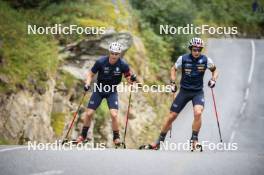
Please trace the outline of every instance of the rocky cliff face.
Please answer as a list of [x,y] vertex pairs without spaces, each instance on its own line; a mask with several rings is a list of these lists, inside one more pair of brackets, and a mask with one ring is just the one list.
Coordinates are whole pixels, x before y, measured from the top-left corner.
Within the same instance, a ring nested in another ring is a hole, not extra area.
[[52,108],[54,92],[55,82],[52,78],[48,82],[47,80],[48,87],[47,91],[41,95],[38,93],[33,93],[33,94],[26,90],[20,91],[17,93],[9,95],[0,95],[0,109],[1,113],[0,124],[0,132],[2,136],[7,139],[12,143],[16,144],[18,143],[22,144],[26,141],[31,140],[35,140],[41,142],[49,142],[54,140],[54,133],[52,128],[50,119]]
[[132,37],[129,33],[117,33],[113,31],[109,31],[104,35],[99,38],[93,39],[85,39],[83,40],[78,43],[73,43],[66,46],[63,51],[62,54],[68,61],[66,61],[63,67],[64,70],[67,71],[79,79],[84,79],[87,72],[98,58],[103,55],[107,55],[108,53],[108,48],[110,43],[116,41],[120,42],[123,46],[124,53],[130,48],[133,42]]

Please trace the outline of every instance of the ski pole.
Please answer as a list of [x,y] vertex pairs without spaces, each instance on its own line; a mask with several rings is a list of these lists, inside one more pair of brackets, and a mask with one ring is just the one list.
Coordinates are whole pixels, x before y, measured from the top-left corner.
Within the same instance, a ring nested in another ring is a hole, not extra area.
[[84,92],[84,93],[81,100],[79,105],[76,111],[73,116],[73,118],[71,122],[70,127],[69,127],[65,137],[63,140],[62,144],[64,144],[67,140],[69,134],[72,128],[73,124],[80,109],[81,104],[82,104],[84,99],[86,95],[86,92]]
[[[172,125],[171,123],[170,132],[170,139],[172,136]],[[175,94],[177,93],[173,93],[173,100],[174,102]]]
[[131,92],[130,90],[129,98],[128,107],[126,116],[126,120],[125,129],[123,142],[124,146],[125,149],[126,147],[125,140],[127,131],[128,121],[130,111],[131,99]]
[[[128,107],[126,117],[125,132],[124,131],[123,145],[125,149],[126,147],[125,141],[127,129],[128,124],[128,120],[130,111],[131,100],[132,90],[132,86],[129,87],[131,87],[129,95]],[[137,82],[137,78],[136,74],[132,74],[130,78],[130,80],[133,82],[131,83],[136,82]]]
[[220,127],[218,116],[218,115],[216,107],[215,97],[214,93],[213,88],[211,88],[212,96],[214,104],[214,108],[215,114],[217,120],[217,124],[220,138],[220,142],[222,142],[222,139]]

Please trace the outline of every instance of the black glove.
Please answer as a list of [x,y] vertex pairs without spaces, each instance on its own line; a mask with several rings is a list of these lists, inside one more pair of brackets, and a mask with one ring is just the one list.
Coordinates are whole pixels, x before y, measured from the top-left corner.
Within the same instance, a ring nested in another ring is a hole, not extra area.
[[173,93],[177,92],[177,87],[175,81],[170,80],[172,81],[170,81],[171,85],[171,90]]
[[132,74],[130,78],[131,82],[135,82],[137,79],[137,78],[136,74]]
[[90,85],[86,84],[84,86],[84,91],[86,92],[90,89]]
[[209,79],[208,85],[210,88],[214,88],[216,83],[216,81],[212,79],[210,81]]

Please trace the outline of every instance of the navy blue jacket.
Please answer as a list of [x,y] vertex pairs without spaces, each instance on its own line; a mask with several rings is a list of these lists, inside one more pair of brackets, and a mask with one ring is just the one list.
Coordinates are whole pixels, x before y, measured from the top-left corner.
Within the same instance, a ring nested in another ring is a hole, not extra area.
[[182,56],[182,66],[181,64],[182,71],[182,75],[180,83],[181,87],[182,88],[188,90],[192,90],[196,91],[204,89],[203,88],[203,80],[204,74],[207,68],[208,64],[208,59],[205,55],[201,55],[200,57],[195,59],[191,54],[186,54]]
[[97,81],[98,85],[100,83],[102,83],[102,85],[116,85],[120,83],[122,79],[122,74],[129,74],[129,67],[127,63],[121,58],[113,65],[112,66],[109,62],[109,58],[108,56],[104,56],[100,58],[99,58],[94,65],[91,70],[95,75],[98,71]]

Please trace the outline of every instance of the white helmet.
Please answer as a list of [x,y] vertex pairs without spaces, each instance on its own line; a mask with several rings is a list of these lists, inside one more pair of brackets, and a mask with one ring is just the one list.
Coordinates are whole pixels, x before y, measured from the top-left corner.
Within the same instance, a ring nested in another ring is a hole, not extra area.
[[121,53],[122,51],[122,45],[121,44],[117,42],[114,42],[110,44],[109,47],[109,52]]
[[203,48],[204,47],[204,43],[202,39],[200,38],[195,37],[191,39],[189,43],[189,47],[190,49],[194,46],[195,47],[199,47]]

